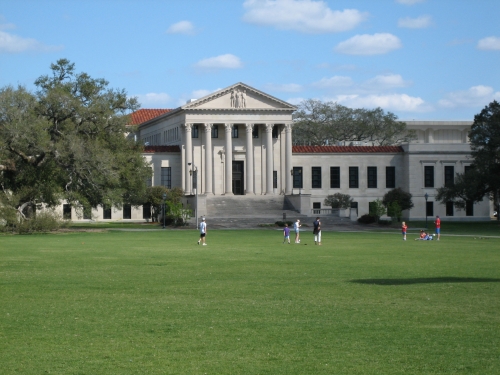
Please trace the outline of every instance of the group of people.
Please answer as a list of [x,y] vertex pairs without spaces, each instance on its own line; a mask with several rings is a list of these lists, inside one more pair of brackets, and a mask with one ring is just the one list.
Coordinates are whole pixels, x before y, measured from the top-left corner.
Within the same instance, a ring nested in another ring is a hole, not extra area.
[[[313,229],[314,239],[315,245],[321,245],[321,224],[320,219],[318,216],[313,223]],[[295,242],[296,244],[300,243],[300,227],[302,226],[300,223],[300,219],[296,219],[298,220],[293,224],[293,228],[295,233]],[[290,229],[286,223],[283,232],[284,238],[283,243],[288,242],[286,243],[290,244]]]
[[[318,216],[313,223],[313,227],[314,241],[315,245],[321,245],[321,224],[320,219]],[[206,246],[206,241],[207,225],[204,217],[201,222],[199,227],[200,231],[200,237],[197,243]],[[296,244],[300,243],[300,230],[301,226],[300,219],[297,219],[293,226],[295,234],[295,242]],[[435,235],[438,241],[440,240],[440,226],[441,222],[439,216],[436,216],[436,220],[434,221],[435,227]],[[288,242],[286,243],[290,244],[290,229],[286,223],[284,228],[283,233],[284,238],[283,243]],[[433,240],[433,236],[429,234],[423,230],[420,230],[420,236],[414,240]],[[402,230],[403,240],[406,241],[407,237],[407,227],[406,222],[402,222]]]
[[[434,236],[431,235],[423,230],[420,230],[420,234],[418,238],[415,238],[415,240],[433,240],[435,235],[436,238],[437,237],[438,242],[440,239],[440,226],[441,222],[439,216],[436,216],[436,220],[434,221],[435,227],[435,234]],[[406,241],[407,229],[408,228],[405,222],[402,222],[402,230],[403,240]]]

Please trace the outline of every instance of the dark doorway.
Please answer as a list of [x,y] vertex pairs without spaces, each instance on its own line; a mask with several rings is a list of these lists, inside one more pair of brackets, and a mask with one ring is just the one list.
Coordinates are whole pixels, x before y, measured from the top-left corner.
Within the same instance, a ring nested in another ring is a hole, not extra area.
[[232,164],[232,190],[234,195],[243,195],[244,193],[244,162],[242,161],[233,161]]

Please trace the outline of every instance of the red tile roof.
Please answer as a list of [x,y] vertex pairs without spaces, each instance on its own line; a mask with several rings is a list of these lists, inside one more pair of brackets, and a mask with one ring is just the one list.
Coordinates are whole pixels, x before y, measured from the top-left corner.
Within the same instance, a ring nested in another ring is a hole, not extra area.
[[152,119],[160,116],[166,113],[171,111],[171,109],[139,109],[131,114],[131,124],[129,125],[139,125]]
[[175,145],[171,146],[145,146],[144,149],[144,153],[148,153],[167,152],[179,152],[181,151],[179,146]]
[[403,152],[402,147],[398,146],[292,146],[292,153],[300,154],[301,153],[398,153]]

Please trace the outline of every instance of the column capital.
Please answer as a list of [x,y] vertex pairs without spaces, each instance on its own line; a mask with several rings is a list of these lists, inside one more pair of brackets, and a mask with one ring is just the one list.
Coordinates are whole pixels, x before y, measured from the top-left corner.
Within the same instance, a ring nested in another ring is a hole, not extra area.
[[284,124],[285,130],[285,132],[288,133],[292,131],[292,125],[294,124],[290,123],[286,123]]
[[270,123],[266,123],[268,124],[265,124],[265,130],[267,133],[271,133],[273,129],[274,125],[275,124]]
[[245,124],[247,134],[248,133],[252,133],[254,125],[253,123],[247,123],[248,124]]
[[224,124],[225,128],[225,131],[226,133],[231,132],[233,127],[233,123],[226,123]]
[[204,123],[204,129],[205,133],[210,133],[212,129],[213,125],[213,123]]
[[186,131],[190,131],[191,130],[193,125],[195,124],[191,123],[184,123],[183,125]]

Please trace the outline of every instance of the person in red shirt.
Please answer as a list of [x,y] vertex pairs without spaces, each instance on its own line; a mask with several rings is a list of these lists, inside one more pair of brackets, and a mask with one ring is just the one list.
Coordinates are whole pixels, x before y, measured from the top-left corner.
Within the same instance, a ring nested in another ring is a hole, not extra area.
[[404,222],[402,222],[402,228],[403,240],[406,241],[407,227],[406,223]]
[[439,241],[440,237],[440,224],[441,222],[439,216],[436,216],[436,219],[434,223],[435,223],[435,228],[436,232],[435,232],[437,236],[437,240]]

